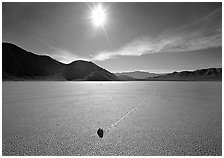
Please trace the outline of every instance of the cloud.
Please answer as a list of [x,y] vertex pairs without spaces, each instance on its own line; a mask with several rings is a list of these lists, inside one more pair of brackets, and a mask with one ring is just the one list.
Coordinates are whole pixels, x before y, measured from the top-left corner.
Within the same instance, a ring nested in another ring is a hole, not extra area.
[[148,36],[136,39],[129,43],[123,47],[115,51],[103,51],[98,53],[94,55],[93,60],[98,61],[106,60],[118,56],[140,56],[144,54],[163,53],[169,53],[186,52],[190,51],[201,50],[216,47],[222,47],[222,10],[223,9],[219,8],[214,11],[196,21],[195,22],[173,30],[166,30],[157,36],[152,37]]
[[[49,45],[48,46],[48,47],[51,52],[51,57],[58,61],[65,63],[70,63],[76,60],[89,60],[85,58],[83,58],[67,50],[59,48]],[[48,52],[47,54],[49,54]]]

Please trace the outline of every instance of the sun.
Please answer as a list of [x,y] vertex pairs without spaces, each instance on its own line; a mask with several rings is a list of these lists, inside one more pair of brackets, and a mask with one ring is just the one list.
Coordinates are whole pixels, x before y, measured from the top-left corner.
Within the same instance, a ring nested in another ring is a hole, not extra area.
[[102,4],[98,4],[92,8],[91,11],[91,15],[90,17],[94,26],[97,28],[100,27],[104,27],[105,22],[106,24],[107,17],[106,10],[107,9],[103,8]]

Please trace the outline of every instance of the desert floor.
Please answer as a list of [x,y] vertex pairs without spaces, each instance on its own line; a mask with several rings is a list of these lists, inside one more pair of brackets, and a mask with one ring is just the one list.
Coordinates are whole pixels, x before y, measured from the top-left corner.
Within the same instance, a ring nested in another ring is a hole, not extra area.
[[[2,101],[2,155],[115,155],[222,155],[222,82],[183,82],[149,81],[147,82],[3,82]],[[96,133],[98,128],[103,128],[105,132],[103,138],[99,138]]]

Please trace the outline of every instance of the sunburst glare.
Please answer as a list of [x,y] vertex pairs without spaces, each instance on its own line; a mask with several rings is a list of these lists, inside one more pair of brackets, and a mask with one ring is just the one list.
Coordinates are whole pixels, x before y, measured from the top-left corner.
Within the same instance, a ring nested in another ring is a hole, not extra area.
[[107,13],[107,9],[101,4],[103,3],[99,3],[97,4],[93,5],[95,6],[90,7],[90,18],[92,21],[93,25],[97,28],[101,27],[104,28],[104,26],[107,22],[108,20]]

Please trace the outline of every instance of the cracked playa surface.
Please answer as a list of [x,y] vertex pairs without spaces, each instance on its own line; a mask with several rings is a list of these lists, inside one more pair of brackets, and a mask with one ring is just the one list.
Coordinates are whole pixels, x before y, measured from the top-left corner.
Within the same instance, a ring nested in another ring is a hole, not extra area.
[[[3,82],[2,125],[2,154],[5,155],[222,155],[222,82],[160,82]],[[99,138],[96,132],[98,128],[109,129],[104,135],[103,138]],[[141,106],[136,106],[141,103]]]

